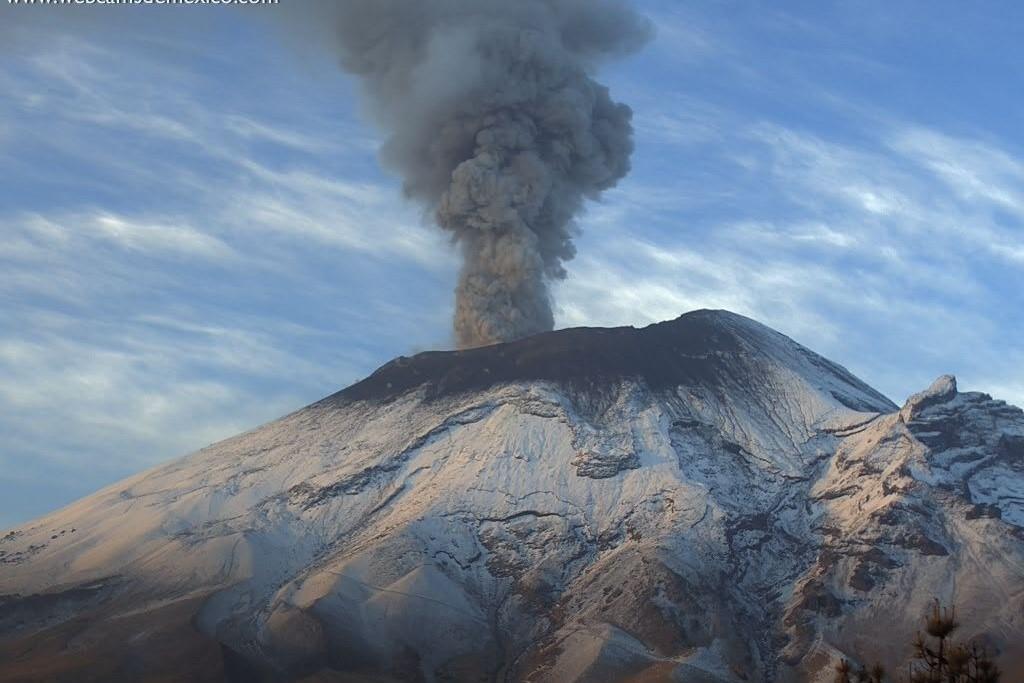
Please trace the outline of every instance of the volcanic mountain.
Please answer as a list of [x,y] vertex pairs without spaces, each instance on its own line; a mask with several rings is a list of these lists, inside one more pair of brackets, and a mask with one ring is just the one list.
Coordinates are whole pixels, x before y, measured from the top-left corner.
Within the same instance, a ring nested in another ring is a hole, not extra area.
[[0,536],[0,681],[678,681],[825,681],[839,657],[900,664],[932,598],[957,603],[962,637],[980,636],[1016,681],[1024,661],[1018,647],[1024,639],[1024,412],[981,393],[960,393],[949,375],[898,407],[844,369],[752,320],[723,311],[699,311],[643,329],[569,329],[468,351],[425,353],[392,361],[367,379],[288,416],[127,480]]

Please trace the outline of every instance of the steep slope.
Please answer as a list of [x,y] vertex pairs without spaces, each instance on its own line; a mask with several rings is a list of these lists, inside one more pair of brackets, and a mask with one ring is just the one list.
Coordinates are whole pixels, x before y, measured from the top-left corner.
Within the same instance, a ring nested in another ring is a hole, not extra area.
[[[960,395],[948,378],[900,409],[843,369],[752,320],[721,311],[698,311],[646,329],[569,329],[498,346],[397,359],[356,385],[291,415],[119,484],[4,536],[0,544],[0,680],[91,680],[160,680],[160,674],[204,680],[466,680],[595,681],[618,680],[810,680],[838,654],[873,653],[891,659],[932,595],[963,601],[965,628],[977,628],[981,614],[997,623],[991,643],[1006,654],[1024,632],[1019,614],[1024,581],[1024,415],[983,395]],[[892,634],[876,641],[873,635],[881,622]]]
[[[1003,652],[1009,680],[1024,679],[1024,415],[1021,410],[982,393],[958,393],[955,378],[944,375],[927,390],[911,397],[901,411],[880,417],[864,427],[846,433],[826,473],[810,491],[818,513],[814,528],[828,540],[821,555],[795,586],[799,601],[791,605],[786,618],[796,636],[784,654],[790,658],[807,658],[803,652],[839,647],[846,651],[866,651],[895,662],[905,655],[906,639],[894,640],[891,633],[913,633],[929,603],[937,597],[958,605],[962,624],[958,637],[986,639],[992,650]],[[807,611],[808,602],[819,608]]]

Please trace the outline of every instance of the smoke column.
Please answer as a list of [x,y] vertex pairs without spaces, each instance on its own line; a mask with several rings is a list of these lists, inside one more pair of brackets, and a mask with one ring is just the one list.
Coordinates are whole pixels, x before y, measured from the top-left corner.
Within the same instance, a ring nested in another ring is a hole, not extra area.
[[360,79],[369,113],[388,135],[381,152],[382,163],[401,174],[406,195],[425,204],[440,227],[451,233],[464,259],[456,291],[455,334],[460,347],[469,347],[511,340],[554,328],[548,283],[566,276],[564,264],[574,256],[574,219],[586,198],[595,198],[628,173],[633,146],[630,107],[612,100],[607,89],[591,77],[601,61],[637,50],[649,38],[649,23],[620,0],[340,0],[318,6],[335,29],[343,68]]

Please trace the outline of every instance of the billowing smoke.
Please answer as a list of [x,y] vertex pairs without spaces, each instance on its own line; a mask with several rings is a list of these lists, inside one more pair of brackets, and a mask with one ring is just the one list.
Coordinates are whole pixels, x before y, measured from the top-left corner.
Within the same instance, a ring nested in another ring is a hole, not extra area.
[[329,9],[340,49],[342,68],[360,78],[370,114],[388,135],[381,154],[385,164],[402,175],[405,194],[423,203],[433,213],[439,226],[450,232],[465,258],[456,292],[455,332],[459,346],[476,346],[514,339],[553,328],[549,282],[566,277],[565,262],[574,257],[574,221],[584,201],[615,185],[629,170],[632,148],[631,109],[612,100],[607,89],[591,76],[602,60],[635,51],[648,39],[649,23],[620,0],[334,0]]

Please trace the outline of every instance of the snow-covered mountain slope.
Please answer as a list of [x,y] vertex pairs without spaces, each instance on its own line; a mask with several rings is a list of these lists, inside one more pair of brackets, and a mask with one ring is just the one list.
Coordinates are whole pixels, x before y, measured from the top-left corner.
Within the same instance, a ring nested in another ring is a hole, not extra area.
[[722,311],[698,311],[646,329],[569,329],[498,346],[399,358],[356,385],[288,416],[133,478],[2,536],[0,543],[0,680],[612,681],[822,681],[839,655],[900,661],[925,605],[934,597],[957,601],[965,634],[983,631],[1008,668],[1022,664],[1014,648],[1024,637],[1024,413],[982,394],[959,394],[948,376],[900,408],[843,369],[754,321]]

